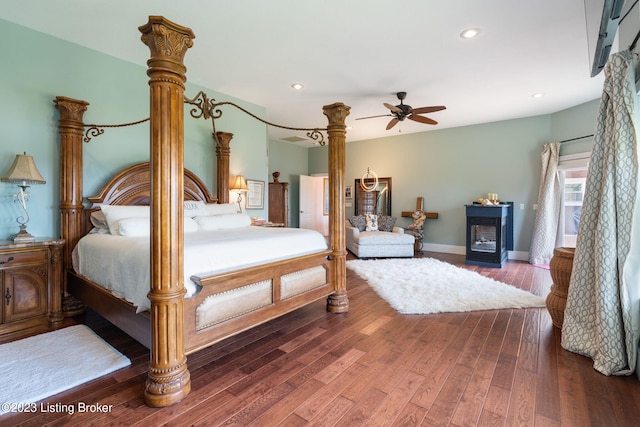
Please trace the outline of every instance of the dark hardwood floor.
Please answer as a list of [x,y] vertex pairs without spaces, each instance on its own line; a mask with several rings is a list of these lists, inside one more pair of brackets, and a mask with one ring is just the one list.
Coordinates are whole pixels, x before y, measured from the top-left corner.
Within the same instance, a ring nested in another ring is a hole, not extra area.
[[[0,425],[59,426],[117,425],[122,426],[209,426],[220,425],[291,426],[418,426],[640,426],[640,383],[636,377],[605,377],[592,368],[592,360],[561,349],[559,330],[553,327],[546,309],[501,310],[430,315],[403,315],[390,308],[367,284],[348,270],[350,312],[340,315],[325,313],[323,300],[189,356],[192,390],[185,400],[168,408],[154,409],[144,406],[142,395],[149,354],[145,348],[97,316],[89,314],[80,319],[133,361],[131,366],[46,400],[51,403],[74,404],[78,402],[113,405],[107,413],[34,413],[0,417]],[[546,297],[551,283],[549,271],[521,262],[509,261],[503,269],[467,267],[493,278]],[[463,256],[428,253],[433,257],[464,267]]]

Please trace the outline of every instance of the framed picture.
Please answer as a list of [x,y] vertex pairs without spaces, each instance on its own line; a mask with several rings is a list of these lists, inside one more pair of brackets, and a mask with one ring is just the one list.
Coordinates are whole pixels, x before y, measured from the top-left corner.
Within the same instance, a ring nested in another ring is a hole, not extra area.
[[346,186],[345,189],[345,198],[347,199],[351,199],[353,198],[352,193],[352,186]]
[[324,177],[323,182],[323,215],[329,215],[329,179]]
[[264,209],[264,193],[265,185],[264,181],[255,180],[247,179],[246,181],[248,189],[246,201],[246,209]]

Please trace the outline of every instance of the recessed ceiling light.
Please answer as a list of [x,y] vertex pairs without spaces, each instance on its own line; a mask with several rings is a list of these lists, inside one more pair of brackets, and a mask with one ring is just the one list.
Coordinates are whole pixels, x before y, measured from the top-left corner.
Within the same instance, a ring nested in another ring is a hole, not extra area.
[[295,83],[291,85],[292,88],[298,90],[304,89],[303,88],[304,86],[302,84],[298,83]]
[[461,38],[468,39],[475,38],[480,33],[480,29],[476,28],[468,28],[461,32],[460,35]]
[[540,98],[544,97],[544,94],[542,93],[535,93],[530,96],[533,98]]

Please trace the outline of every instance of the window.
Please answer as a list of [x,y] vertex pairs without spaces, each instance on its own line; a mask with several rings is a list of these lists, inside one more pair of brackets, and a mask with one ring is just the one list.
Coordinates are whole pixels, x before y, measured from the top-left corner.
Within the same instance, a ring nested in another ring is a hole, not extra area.
[[562,195],[557,244],[566,247],[575,247],[576,243],[585,190],[588,164],[590,153],[583,153],[575,155],[561,156],[558,167],[558,173]]

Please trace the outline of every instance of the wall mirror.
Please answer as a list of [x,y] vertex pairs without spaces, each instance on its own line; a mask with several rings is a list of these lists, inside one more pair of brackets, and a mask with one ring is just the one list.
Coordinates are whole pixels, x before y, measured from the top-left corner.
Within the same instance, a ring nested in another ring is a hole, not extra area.
[[[354,191],[355,203],[355,215],[375,214],[380,215],[391,215],[391,177],[378,178],[378,185],[370,192],[364,191],[361,185],[362,179],[355,179]],[[363,183],[368,189],[375,183],[373,179],[366,178]]]

